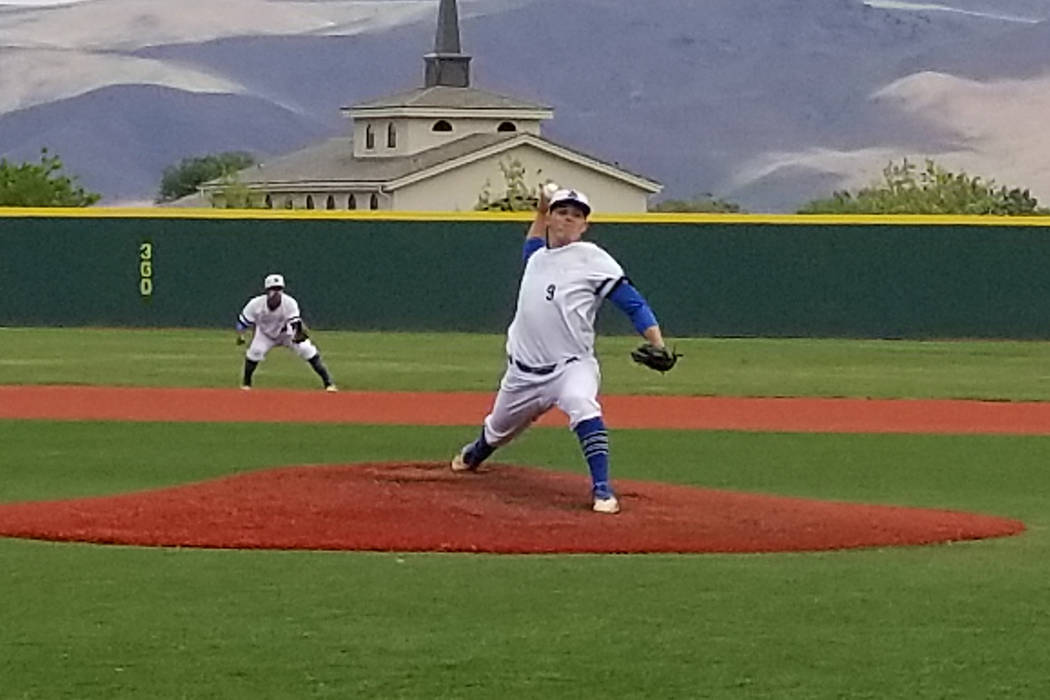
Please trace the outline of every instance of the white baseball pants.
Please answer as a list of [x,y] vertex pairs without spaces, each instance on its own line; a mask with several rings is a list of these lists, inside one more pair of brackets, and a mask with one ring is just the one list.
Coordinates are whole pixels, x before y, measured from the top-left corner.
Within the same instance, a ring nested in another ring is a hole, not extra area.
[[309,338],[300,343],[293,343],[291,335],[283,335],[275,339],[268,336],[256,329],[252,340],[247,350],[246,355],[248,359],[254,362],[261,362],[269,351],[276,346],[283,346],[289,348],[305,361],[309,361],[319,353]]
[[602,412],[597,397],[600,384],[600,369],[596,358],[591,357],[559,365],[551,374],[539,375],[523,371],[510,362],[503,377],[492,410],[484,420],[484,436],[487,443],[495,447],[506,444],[548,410],[556,406],[568,416],[570,430],[584,420],[600,416]]

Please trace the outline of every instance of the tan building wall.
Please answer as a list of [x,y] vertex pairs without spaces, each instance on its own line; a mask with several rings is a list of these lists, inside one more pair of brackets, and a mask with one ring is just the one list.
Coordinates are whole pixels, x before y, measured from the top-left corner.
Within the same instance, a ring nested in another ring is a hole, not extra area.
[[[475,133],[495,133],[502,122],[514,123],[518,133],[540,134],[540,121],[502,117],[489,119],[481,118],[443,117],[436,116],[424,118],[384,118],[355,120],[353,130],[354,155],[359,158],[407,155],[445,144]],[[442,118],[453,126],[452,132],[433,132],[432,126]],[[372,125],[375,137],[374,149],[366,149],[366,133],[368,124]],[[392,122],[396,130],[396,148],[388,148],[388,126]]]
[[[376,196],[375,209],[390,209],[393,201],[393,195],[386,193],[376,193],[369,191],[353,191],[280,192],[274,193],[264,189],[253,190],[253,198],[256,207],[265,207],[265,197],[270,196],[270,208],[303,210],[310,209],[324,210],[328,208],[328,200],[331,196],[334,210],[372,210],[372,195]],[[225,197],[220,193],[215,193],[207,201],[209,205],[221,208],[225,207]],[[352,207],[350,196],[353,196]]]
[[372,210],[372,197],[376,196],[375,209],[389,209],[393,198],[388,195],[362,191],[349,192],[345,191],[324,191],[295,195],[294,204],[294,209],[310,209],[308,198],[312,198],[313,209],[324,210],[328,208],[328,199],[332,199],[333,210]]
[[589,198],[596,213],[637,213],[647,211],[648,195],[644,190],[618,179],[528,146],[521,146],[496,156],[476,161],[470,164],[395,190],[392,203],[394,209],[408,211],[470,211],[474,209],[480,194],[488,181],[492,198],[499,198],[505,192],[505,181],[498,163],[519,160],[526,169],[526,185],[531,186],[550,180],[582,190]]

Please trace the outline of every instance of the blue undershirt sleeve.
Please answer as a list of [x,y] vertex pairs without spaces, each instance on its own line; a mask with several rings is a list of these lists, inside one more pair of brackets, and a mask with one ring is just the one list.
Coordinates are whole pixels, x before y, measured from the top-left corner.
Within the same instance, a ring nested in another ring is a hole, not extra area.
[[529,257],[538,250],[545,246],[545,241],[543,238],[533,237],[528,237],[523,244],[523,263],[528,261]]
[[634,327],[639,334],[643,334],[646,329],[657,324],[655,316],[647,302],[626,278],[622,278],[615,283],[612,291],[606,297],[625,314],[629,317]]

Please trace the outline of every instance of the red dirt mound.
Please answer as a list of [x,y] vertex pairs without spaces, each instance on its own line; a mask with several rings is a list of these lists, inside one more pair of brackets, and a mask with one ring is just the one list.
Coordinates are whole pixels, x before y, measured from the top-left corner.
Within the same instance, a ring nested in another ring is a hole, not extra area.
[[950,511],[840,503],[711,490],[657,483],[617,480],[625,511],[614,517],[589,511],[587,476],[503,465],[475,474],[452,474],[444,463],[373,463],[341,466],[307,466],[258,471],[196,484],[101,498],[0,505],[0,536],[132,545],[234,548],[531,553],[760,552],[795,551],[924,544],[1012,535],[1025,530],[1019,521]]

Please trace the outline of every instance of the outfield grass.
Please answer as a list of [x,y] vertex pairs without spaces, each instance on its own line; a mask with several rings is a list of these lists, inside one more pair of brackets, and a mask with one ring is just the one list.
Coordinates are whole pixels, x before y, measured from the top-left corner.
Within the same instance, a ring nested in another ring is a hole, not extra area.
[[[676,697],[725,698],[1050,698],[1044,659],[1050,640],[1049,437],[796,434],[617,430],[611,434],[614,476],[808,497],[971,510],[1023,519],[1030,529],[1019,537],[949,545],[804,554],[668,556],[515,556],[222,551],[89,546],[0,539],[0,698],[485,698]],[[55,499],[145,489],[278,465],[445,459],[475,431],[452,427],[66,422],[0,420],[0,501]],[[1042,343],[694,339],[678,343],[687,357],[665,377],[632,366],[625,356],[633,338],[603,338],[600,343],[607,393],[955,397],[1045,400],[1049,353]],[[166,386],[236,385],[241,356],[228,331],[0,329],[0,383],[89,383]],[[344,389],[492,390],[501,370],[501,336],[318,333],[318,341]],[[574,436],[566,429],[534,428],[498,455],[504,461],[575,472],[587,483]],[[310,388],[316,381],[307,367],[288,353],[274,352],[257,374],[259,386]]]
[[[803,339],[684,339],[672,341],[685,356],[674,371],[663,376],[633,364],[627,354],[640,340],[635,337],[599,337],[598,344],[605,393],[752,396],[836,396],[1050,400],[1050,343],[1005,341],[934,341]],[[239,384],[244,350],[234,345],[232,330],[0,329],[0,384],[88,384],[203,387]],[[320,332],[313,334],[338,383],[345,389],[384,390],[494,391],[505,365],[502,335]],[[286,350],[275,349],[256,373],[256,384],[261,387],[312,388],[319,382],[308,366]]]
[[[953,545],[813,554],[688,556],[510,556],[218,551],[109,547],[0,540],[4,621],[0,634],[0,674],[3,698],[598,697],[863,698],[1042,698],[1050,692],[1043,661],[1050,639],[1050,603],[1044,595],[1050,567],[1046,504],[1050,437],[862,436],[622,430],[613,433],[614,468],[618,476],[835,499],[968,509],[1023,518],[1032,529],[1020,537]],[[2,500],[30,500],[122,492],[277,465],[393,459],[433,459],[448,454],[468,436],[463,428],[338,426],[67,423],[0,421]],[[577,471],[586,482],[568,430],[536,428],[502,453],[506,461]]]

